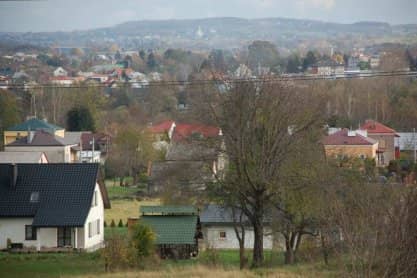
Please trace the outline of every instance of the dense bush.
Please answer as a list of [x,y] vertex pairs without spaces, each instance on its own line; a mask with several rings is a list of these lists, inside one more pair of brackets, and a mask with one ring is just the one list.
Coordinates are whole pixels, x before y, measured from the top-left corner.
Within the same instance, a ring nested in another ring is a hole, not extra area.
[[136,224],[131,231],[130,236],[126,237],[116,232],[112,232],[106,241],[105,248],[100,252],[105,262],[105,271],[113,271],[128,268],[136,268],[138,267],[142,269],[148,266],[158,264],[159,261],[154,252],[154,248],[155,236],[149,227],[141,224]]
[[139,259],[150,256],[153,253],[154,249],[154,245],[156,237],[152,230],[147,226],[140,223],[134,225],[132,230],[131,233],[131,242],[136,251],[136,257]]

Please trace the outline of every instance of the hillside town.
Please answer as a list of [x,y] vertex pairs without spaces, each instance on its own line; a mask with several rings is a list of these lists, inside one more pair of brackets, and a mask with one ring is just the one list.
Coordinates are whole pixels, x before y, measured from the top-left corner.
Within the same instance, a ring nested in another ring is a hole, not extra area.
[[[398,1],[398,15],[381,3],[381,17],[387,22],[373,22],[375,10],[361,4],[362,15],[336,1],[299,1],[295,4],[279,3],[288,10],[283,14],[274,1],[248,2],[232,9],[227,2],[215,8],[208,4],[164,3],[169,12],[154,3],[140,4],[133,1],[120,5],[112,2],[76,3],[63,9],[63,3],[0,1],[0,17],[5,19],[0,28],[0,277],[368,277],[417,277],[415,230],[417,225],[417,21],[405,22],[411,8]],[[70,13],[74,22],[66,22]],[[225,13],[240,17],[224,17]]]

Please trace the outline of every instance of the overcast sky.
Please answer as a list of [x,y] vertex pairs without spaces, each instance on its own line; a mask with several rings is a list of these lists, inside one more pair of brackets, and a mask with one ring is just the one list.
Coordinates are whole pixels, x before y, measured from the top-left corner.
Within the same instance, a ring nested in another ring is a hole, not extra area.
[[63,30],[67,31],[109,26],[132,20],[159,19],[173,19],[219,17],[228,16],[250,18],[273,17],[302,18],[345,23],[350,23],[358,21],[382,21],[396,24],[401,23],[417,23],[417,0],[122,0],[60,0],[22,1],[0,0],[0,31],[52,31]]

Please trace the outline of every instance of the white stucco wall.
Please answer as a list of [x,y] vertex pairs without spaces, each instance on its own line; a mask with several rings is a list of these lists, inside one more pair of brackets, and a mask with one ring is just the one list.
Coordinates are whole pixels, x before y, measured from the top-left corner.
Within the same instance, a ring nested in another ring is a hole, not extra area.
[[[84,233],[84,248],[87,249],[94,250],[101,247],[104,242],[104,206],[103,201],[98,184],[96,182],[95,190],[97,193],[97,206],[91,207],[83,229]],[[89,238],[89,223],[91,222],[95,223],[98,218],[100,221],[100,233]]]
[[33,218],[0,218],[0,249],[3,249],[7,248],[7,241],[8,237],[13,243],[22,243],[26,247],[33,247],[37,248],[38,246],[43,247],[57,247],[57,228],[38,228],[37,233],[37,240],[25,240],[25,225],[31,225],[33,221]]
[[[236,236],[234,229],[230,226],[203,226],[203,234],[204,240],[207,246],[211,248],[220,249],[239,249],[239,243]],[[254,234],[253,229],[247,228],[245,231],[245,248],[252,249],[254,244]],[[267,234],[270,233],[270,229],[265,229],[265,233],[263,241],[263,245],[264,249],[272,249],[273,245],[273,236]],[[220,232],[226,232],[226,238],[221,240],[220,236]]]
[[44,247],[56,247],[57,245],[57,228],[39,228],[38,231],[38,240],[41,248]]

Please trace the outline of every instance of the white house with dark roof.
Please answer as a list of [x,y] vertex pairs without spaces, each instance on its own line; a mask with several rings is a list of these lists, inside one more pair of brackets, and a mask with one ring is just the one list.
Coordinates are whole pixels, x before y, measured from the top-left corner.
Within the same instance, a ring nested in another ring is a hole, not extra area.
[[92,251],[102,247],[104,242],[104,208],[110,207],[105,186],[97,182],[98,172],[98,164],[65,164],[0,164],[0,249],[13,248],[28,248],[40,251],[60,248]]
[[[233,218],[232,210],[218,205],[207,205],[202,210],[200,214],[200,220],[204,242],[207,247],[217,249],[239,249],[239,243],[234,228],[234,222],[238,222],[239,216],[236,214]],[[254,245],[254,232],[246,217],[243,215],[243,221],[245,224],[245,248],[252,249]],[[271,229],[265,224],[265,234],[263,238],[263,248],[270,251],[273,247],[274,240]],[[236,221],[233,221],[234,217]]]

